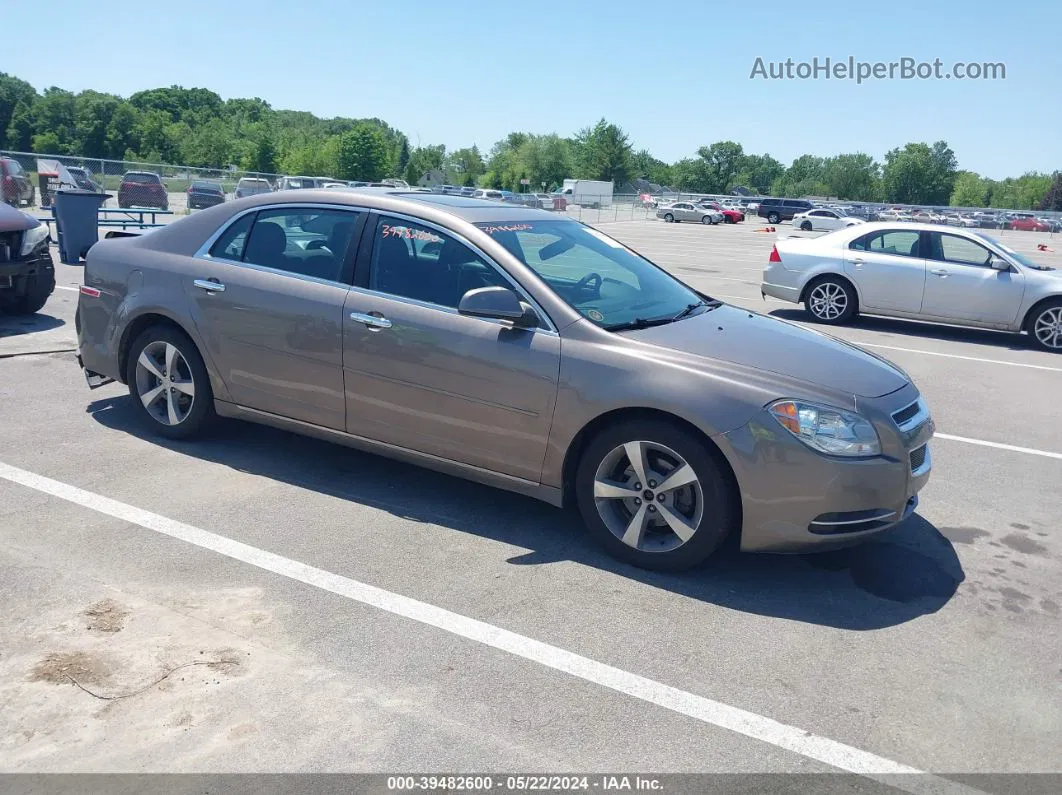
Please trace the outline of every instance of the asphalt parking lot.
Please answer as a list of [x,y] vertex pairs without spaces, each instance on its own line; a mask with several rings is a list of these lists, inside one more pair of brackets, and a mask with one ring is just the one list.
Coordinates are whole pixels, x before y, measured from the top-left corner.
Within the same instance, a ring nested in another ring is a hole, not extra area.
[[[576,517],[526,499],[288,433],[227,421],[208,442],[165,442],[143,433],[120,385],[88,391],[71,353],[79,267],[57,266],[59,288],[38,317],[0,325],[0,772],[591,771],[817,773],[840,769],[875,774],[928,771],[953,779],[972,773],[1062,773],[1062,538],[1062,357],[1031,350],[1015,336],[868,317],[831,332],[899,363],[926,395],[937,422],[933,473],[916,516],[869,545],[803,558],[724,553],[688,575],[651,574],[613,562],[584,536]],[[738,226],[671,225],[646,220],[603,222],[601,228],[698,288],[737,306],[805,323],[798,307],[759,298],[759,276],[777,234],[758,232],[755,218]],[[1005,242],[1047,264],[1062,265],[1062,240],[1008,231]]]

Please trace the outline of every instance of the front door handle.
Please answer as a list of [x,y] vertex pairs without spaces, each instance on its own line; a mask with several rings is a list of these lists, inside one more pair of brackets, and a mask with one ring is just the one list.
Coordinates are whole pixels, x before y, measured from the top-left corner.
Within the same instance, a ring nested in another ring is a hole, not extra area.
[[865,261],[861,258],[854,258],[852,261],[854,265],[861,266],[864,262]]
[[370,328],[377,329],[387,329],[392,327],[392,322],[387,318],[370,314],[352,312],[349,317],[354,321],[362,323]]
[[192,283],[197,287],[206,290],[209,292],[222,292],[225,290],[225,286],[215,279],[205,280],[197,279]]
[[945,269],[935,269],[930,271],[934,275],[942,277],[946,277],[949,273],[949,271]]

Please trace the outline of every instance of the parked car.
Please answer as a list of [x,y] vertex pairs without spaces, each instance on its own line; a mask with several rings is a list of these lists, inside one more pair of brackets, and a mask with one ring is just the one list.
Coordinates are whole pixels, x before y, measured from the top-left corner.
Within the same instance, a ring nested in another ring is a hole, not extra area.
[[850,216],[842,209],[815,209],[795,214],[792,220],[793,227],[805,231],[831,231],[859,224],[865,223],[862,219]]
[[499,201],[504,197],[501,191],[493,189],[477,189],[474,194],[474,198],[479,198]]
[[724,223],[730,224],[743,222],[745,219],[745,215],[743,211],[721,205],[718,201],[710,200],[702,200],[696,203],[699,208],[714,210],[722,214]]
[[813,239],[794,238],[777,241],[764,271],[760,294],[803,305],[810,316],[819,322],[837,324],[851,321],[859,312],[1019,332],[1026,331],[1034,345],[1044,350],[1062,353],[1062,272],[1036,263],[982,232],[913,223],[901,225],[880,222],[847,228]]
[[36,190],[18,161],[9,157],[0,157],[0,201],[14,207],[23,205],[32,206],[35,202]]
[[928,210],[918,210],[910,217],[914,222],[921,223],[936,224],[943,223],[943,219],[941,215],[934,211]]
[[1032,214],[1016,213],[1011,216],[1010,223],[1010,228],[1014,230],[1026,231],[1047,232],[1052,231],[1051,225],[1042,221]]
[[878,214],[878,221],[895,222],[910,222],[913,220],[911,215],[907,212],[901,209],[894,209],[891,208],[882,210]]
[[468,186],[460,188],[459,195],[467,197],[472,197],[475,193],[475,188]]
[[31,215],[0,203],[0,314],[33,314],[41,309],[55,289],[55,277],[54,266],[48,246],[49,240],[49,228]]
[[75,179],[75,187],[82,190],[88,190],[99,193],[103,191],[102,185],[95,180],[95,176],[92,171],[85,167],[68,166],[66,170]]
[[660,218],[669,223],[685,221],[713,225],[722,222],[724,217],[722,212],[709,208],[701,208],[691,202],[678,202],[665,205],[657,210],[656,217]]
[[[244,197],[269,193],[273,191],[272,185],[265,178],[258,178],[244,177],[239,180],[234,192],[234,198],[239,199]],[[334,184],[343,184],[336,181]]]
[[685,570],[709,557],[732,532],[744,550],[784,552],[827,548],[862,541],[909,517],[930,474],[933,421],[918,390],[901,370],[881,358],[818,332],[715,301],[596,229],[543,211],[424,194],[335,192],[328,207],[287,194],[268,194],[179,220],[143,236],[100,241],[89,250],[77,312],[78,360],[91,387],[117,380],[128,385],[130,406],[147,428],[166,438],[209,437],[214,416],[238,417],[320,437],[536,497],[556,506],[576,504],[591,534],[613,554],[634,565],[663,570]]
[[220,182],[205,180],[194,180],[187,189],[187,205],[189,209],[199,209],[213,206],[225,202],[225,192]]
[[276,190],[289,190],[312,189],[316,188],[317,184],[316,179],[312,177],[300,176],[286,176],[279,179],[276,186]]
[[791,220],[795,214],[809,210],[814,209],[811,203],[807,200],[793,199],[766,198],[761,201],[757,210],[757,215],[766,219],[769,223],[776,224],[784,220]]
[[543,209],[551,211],[558,210],[564,210],[566,207],[566,201],[562,198],[556,197],[548,193],[537,193],[533,195],[539,200],[539,206]]
[[128,171],[122,176],[117,195],[118,207],[123,208],[141,207],[146,208],[156,208],[163,211],[168,210],[168,194],[159,174],[145,171]]

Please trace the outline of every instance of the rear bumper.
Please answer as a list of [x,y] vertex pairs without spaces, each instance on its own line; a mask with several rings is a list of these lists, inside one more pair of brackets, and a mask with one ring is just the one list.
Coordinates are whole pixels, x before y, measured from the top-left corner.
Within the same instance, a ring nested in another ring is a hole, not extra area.
[[773,283],[763,282],[761,285],[761,296],[770,296],[777,299],[795,303],[799,303],[799,295],[800,291],[798,287],[792,287]]

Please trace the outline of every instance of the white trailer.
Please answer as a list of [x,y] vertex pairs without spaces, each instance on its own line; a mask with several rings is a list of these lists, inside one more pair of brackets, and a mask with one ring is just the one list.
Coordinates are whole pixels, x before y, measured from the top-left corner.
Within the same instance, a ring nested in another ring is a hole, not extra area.
[[566,199],[568,203],[590,208],[605,207],[612,205],[613,187],[613,181],[599,181],[576,179],[564,179],[562,189],[556,194]]

